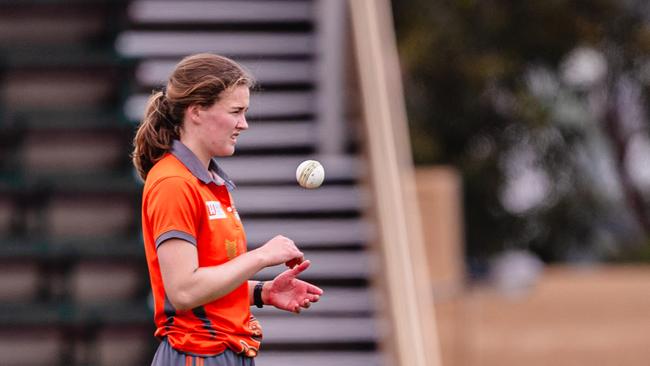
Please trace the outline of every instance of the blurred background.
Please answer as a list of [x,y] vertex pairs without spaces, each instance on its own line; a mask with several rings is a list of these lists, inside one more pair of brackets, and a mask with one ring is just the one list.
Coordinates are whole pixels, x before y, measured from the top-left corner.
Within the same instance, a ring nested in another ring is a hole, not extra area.
[[[391,335],[380,290],[382,271],[373,209],[377,206],[370,179],[355,51],[347,0],[0,0],[0,365],[148,365],[155,349],[147,270],[140,234],[140,194],[142,187],[130,165],[131,140],[149,94],[162,88],[175,63],[188,54],[211,51],[237,59],[257,77],[260,86],[251,99],[250,130],[241,136],[236,155],[221,162],[238,187],[235,195],[252,250],[279,232],[295,239],[315,265],[304,276],[326,290],[323,300],[298,318],[269,309],[253,309],[265,329],[265,341],[258,365],[388,365]],[[403,80],[420,209],[434,295],[436,317],[443,365],[645,365],[650,357],[650,125],[647,105],[650,82],[650,5],[641,0],[551,1],[393,0],[394,27]],[[327,175],[325,186],[309,193],[297,187],[293,179],[296,165],[309,157],[323,161]],[[271,267],[257,277],[269,280],[282,269]]]
[[[650,123],[648,111],[650,57],[650,4],[646,1],[530,1],[415,1],[392,1],[410,125],[413,156],[420,173],[420,189],[438,202],[420,200],[425,216],[430,210],[429,221],[440,223],[446,215],[439,197],[450,191],[462,197],[462,262],[453,262],[462,269],[432,274],[438,290],[438,314],[445,364],[490,365],[520,364],[535,365],[643,365],[650,354],[648,311],[650,232]],[[441,253],[453,259],[459,252],[434,250],[430,257],[433,268],[446,269]],[[429,230],[430,247],[446,242],[439,223]],[[448,178],[452,190],[434,177],[451,174],[431,166],[449,166],[454,178]]]
[[505,1],[412,1],[394,3],[396,26],[405,81],[415,161],[420,165],[449,164],[457,168],[463,177],[467,230],[466,253],[471,274],[480,277],[490,255],[509,249],[527,249],[546,262],[585,262],[623,260],[641,260],[648,259],[650,223],[650,137],[647,106],[650,39],[650,6],[644,1],[604,1],[566,1],[521,3]]

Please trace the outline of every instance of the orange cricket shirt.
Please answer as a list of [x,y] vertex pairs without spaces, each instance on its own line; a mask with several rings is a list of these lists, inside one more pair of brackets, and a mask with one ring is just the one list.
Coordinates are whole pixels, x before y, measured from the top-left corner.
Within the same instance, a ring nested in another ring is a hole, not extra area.
[[257,322],[251,315],[247,281],[224,297],[187,311],[177,311],[167,298],[163,284],[156,249],[167,240],[174,238],[182,239],[196,246],[200,267],[220,265],[246,252],[246,236],[229,191],[235,186],[213,160],[210,164],[210,171],[206,170],[195,155],[179,141],[174,141],[171,153],[166,154],[148,173],[143,192],[142,209],[142,222],[144,242],[154,302],[155,335],[161,339],[166,337],[172,348],[182,352],[197,355],[215,355],[223,352],[227,347],[236,352],[252,357],[258,353],[261,339],[261,331]]

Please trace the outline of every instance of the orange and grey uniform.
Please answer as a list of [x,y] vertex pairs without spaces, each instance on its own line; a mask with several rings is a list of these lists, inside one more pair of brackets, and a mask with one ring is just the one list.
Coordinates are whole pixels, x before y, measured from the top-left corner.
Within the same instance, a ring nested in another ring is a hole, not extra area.
[[216,356],[229,349],[236,354],[252,358],[258,353],[261,339],[261,331],[259,325],[250,312],[248,283],[244,282],[230,293],[216,300],[187,311],[177,311],[167,298],[163,284],[156,250],[169,239],[181,239],[197,247],[199,267],[220,265],[246,252],[246,236],[229,191],[234,189],[234,184],[213,160],[207,170],[193,153],[179,141],[174,141],[171,151],[155,164],[148,174],[144,188],[142,206],[142,222],[145,247],[154,302],[155,335],[176,351],[187,355],[204,356]]

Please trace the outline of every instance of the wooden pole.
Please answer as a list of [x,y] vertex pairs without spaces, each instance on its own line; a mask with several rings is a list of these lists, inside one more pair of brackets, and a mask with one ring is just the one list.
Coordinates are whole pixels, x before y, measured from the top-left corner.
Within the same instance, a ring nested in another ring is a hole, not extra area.
[[389,0],[350,0],[351,18],[365,122],[366,140],[370,163],[371,185],[374,195],[374,213],[377,218],[382,261],[380,271],[384,276],[386,299],[390,329],[387,340],[393,351],[394,360],[391,364],[406,366],[437,366],[441,364],[434,312],[433,296],[417,204],[414,174],[398,57]]

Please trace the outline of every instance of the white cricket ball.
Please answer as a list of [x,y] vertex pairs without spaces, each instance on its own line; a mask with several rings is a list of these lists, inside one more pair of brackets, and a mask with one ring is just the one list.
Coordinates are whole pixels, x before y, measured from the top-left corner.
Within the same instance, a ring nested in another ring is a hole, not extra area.
[[325,172],[323,167],[320,162],[313,160],[306,160],[299,164],[296,171],[296,179],[300,186],[308,189],[312,189],[320,187],[324,180]]

